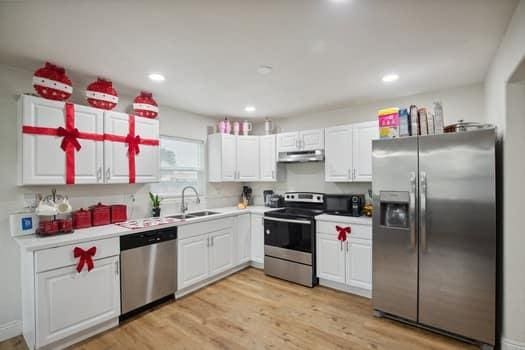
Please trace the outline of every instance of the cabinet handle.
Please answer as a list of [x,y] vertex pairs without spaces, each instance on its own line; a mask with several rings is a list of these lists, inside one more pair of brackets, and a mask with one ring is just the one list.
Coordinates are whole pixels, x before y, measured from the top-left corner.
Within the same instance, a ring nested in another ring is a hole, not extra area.
[[343,251],[343,243],[344,242],[340,241],[340,251]]
[[349,244],[347,240],[346,242],[346,251],[348,254],[349,250]]
[[214,238],[212,235],[211,240],[211,246],[215,245],[214,244]]
[[115,274],[118,278],[119,274],[119,261],[115,261]]
[[352,172],[352,178],[354,181],[356,177],[355,173],[356,171],[355,167]]
[[98,182],[100,182],[102,179],[102,167],[98,167],[96,175],[97,181]]
[[109,181],[110,179],[111,174],[109,166],[106,170],[106,181]]
[[210,239],[211,238],[207,237],[207,242],[206,246],[209,247],[210,245]]
[[349,179],[351,180],[353,176],[352,168],[351,170],[349,167],[348,172],[348,179]]
[[275,179],[275,172],[276,171],[272,170],[272,179]]

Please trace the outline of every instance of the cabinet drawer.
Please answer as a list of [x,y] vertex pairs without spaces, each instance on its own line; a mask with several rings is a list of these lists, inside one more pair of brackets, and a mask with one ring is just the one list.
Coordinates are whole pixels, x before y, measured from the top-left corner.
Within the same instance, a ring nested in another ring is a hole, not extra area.
[[351,227],[351,238],[372,239],[372,225],[365,225],[361,224],[336,222],[322,221],[316,221],[317,228],[317,232],[325,234],[332,234],[337,238],[337,233],[336,226],[346,227],[349,226]]
[[208,221],[185,225],[179,226],[178,231],[178,240],[182,239],[196,236],[229,228],[231,229],[234,224],[234,217],[226,217],[228,218],[217,219]]
[[52,269],[74,265],[78,262],[76,258],[75,260],[73,251],[76,246],[86,250],[92,247],[96,247],[96,253],[93,259],[99,259],[112,256],[119,255],[119,237],[85,242],[59,247],[36,251],[35,256],[36,272],[40,272]]

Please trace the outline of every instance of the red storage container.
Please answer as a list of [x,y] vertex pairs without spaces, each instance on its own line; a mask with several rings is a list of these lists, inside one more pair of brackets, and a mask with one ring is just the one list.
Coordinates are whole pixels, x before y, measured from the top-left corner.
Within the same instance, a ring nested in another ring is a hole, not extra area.
[[116,223],[123,222],[127,220],[127,206],[123,204],[114,204],[116,205],[111,205],[111,223]]
[[49,220],[51,221],[41,221],[39,224],[39,228],[38,233],[41,235],[52,235],[58,233],[59,229],[59,226],[58,221],[54,220]]
[[98,203],[97,205],[90,207],[92,218],[92,225],[95,226],[106,225],[111,223],[111,211],[109,206]]
[[91,211],[87,210],[81,208],[80,210],[76,211],[72,214],[73,218],[73,227],[76,229],[87,228],[92,226],[92,224]]
[[61,219],[57,220],[58,224],[58,228],[61,233],[71,233],[73,229],[73,225],[71,217],[66,219]]

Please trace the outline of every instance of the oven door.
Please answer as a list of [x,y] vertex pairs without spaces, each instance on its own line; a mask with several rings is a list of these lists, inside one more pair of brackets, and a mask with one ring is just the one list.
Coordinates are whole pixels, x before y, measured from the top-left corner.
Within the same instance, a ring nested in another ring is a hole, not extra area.
[[312,220],[301,218],[285,218],[264,216],[264,229],[265,255],[310,265],[313,263],[312,259],[314,248],[314,225]]

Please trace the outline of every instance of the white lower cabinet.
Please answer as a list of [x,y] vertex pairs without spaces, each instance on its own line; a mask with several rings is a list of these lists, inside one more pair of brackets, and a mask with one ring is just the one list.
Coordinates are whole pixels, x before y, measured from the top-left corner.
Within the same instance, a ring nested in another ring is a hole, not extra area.
[[251,261],[251,214],[241,214],[236,219],[236,253],[236,263],[240,264]]
[[[351,233],[346,241],[342,242],[337,239],[338,235],[337,232],[327,232],[326,227],[335,227],[336,224],[332,222],[318,222],[318,230],[316,236],[316,241],[317,275],[320,279],[321,285],[325,281],[336,283],[338,287],[348,291],[363,295],[370,296],[372,288],[372,244],[371,239],[352,237]],[[359,224],[354,225],[346,223],[338,223],[337,226],[356,226],[356,234],[362,234],[361,231],[366,227],[371,233],[371,226]]]
[[264,264],[264,228],[263,215],[253,214],[251,216],[251,260],[256,263],[260,264]]
[[232,250],[233,235],[232,230],[228,229],[216,232],[209,235],[209,274],[212,276],[225,271],[233,267],[233,248]]
[[120,292],[119,257],[115,256],[94,261],[95,267],[90,271],[85,270],[78,274],[74,265],[44,272],[37,274],[36,290],[37,320],[37,343],[40,347],[51,343],[89,328],[105,321],[118,317],[120,313]]
[[344,283],[346,279],[345,272],[346,269],[345,264],[345,258],[346,252],[343,248],[343,244],[339,240],[334,239],[333,235],[323,234],[317,234],[317,272],[318,277],[337,282]]
[[203,235],[179,240],[178,243],[177,265],[178,289],[182,289],[207,278],[209,273],[208,252],[208,245],[209,239],[208,235]]

